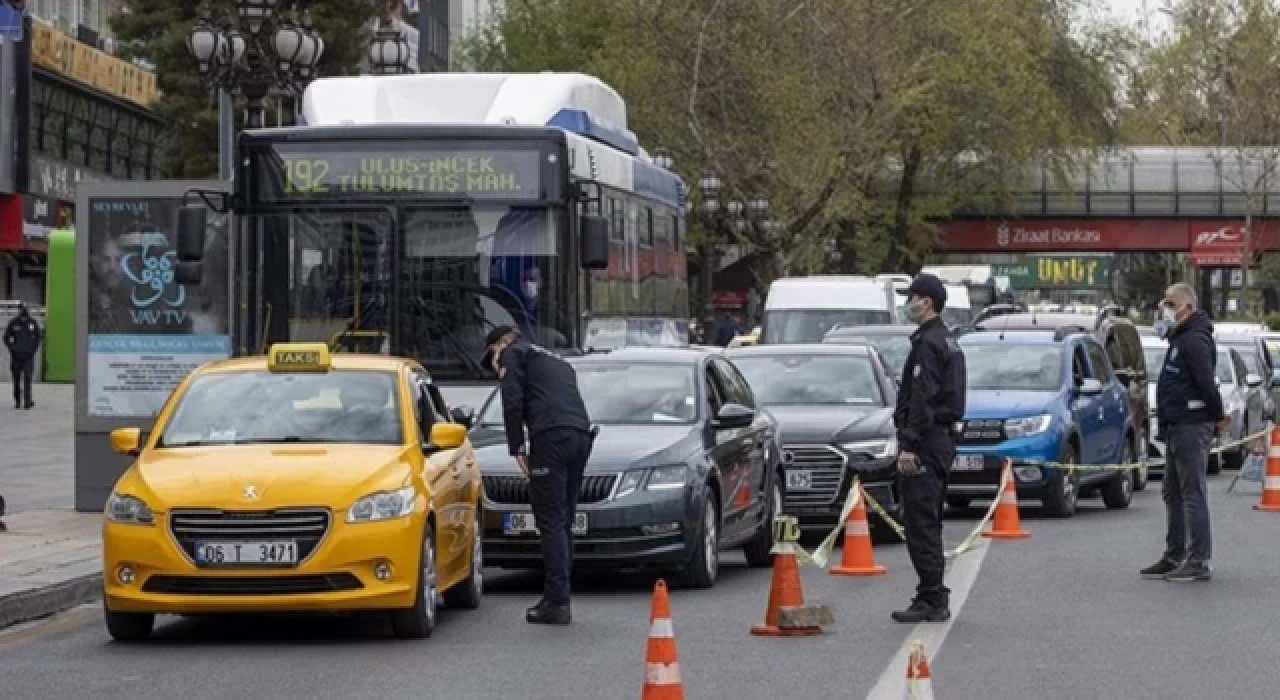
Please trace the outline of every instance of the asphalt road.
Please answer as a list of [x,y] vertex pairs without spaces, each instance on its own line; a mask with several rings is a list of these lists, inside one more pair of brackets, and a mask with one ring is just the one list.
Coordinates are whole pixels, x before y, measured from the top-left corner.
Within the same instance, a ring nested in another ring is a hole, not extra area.
[[[1048,520],[1024,508],[1024,523],[1033,538],[1020,542],[986,542],[957,560],[950,575],[956,613],[951,624],[906,628],[890,622],[888,612],[906,603],[915,582],[902,545],[878,546],[875,554],[890,574],[873,579],[846,579],[803,568],[806,596],[833,605],[837,622],[824,636],[798,639],[754,638],[747,629],[763,617],[769,573],[749,570],[735,556],[712,591],[673,591],[674,623],[687,698],[772,698],[901,697],[902,647],[913,638],[923,638],[931,650],[935,695],[948,699],[1275,697],[1280,676],[1274,669],[1274,641],[1280,622],[1275,583],[1280,577],[1280,516],[1252,511],[1259,485],[1242,483],[1234,494],[1224,494],[1228,477],[1212,481],[1216,534],[1215,580],[1207,585],[1140,581],[1136,571],[1159,554],[1164,522],[1157,481],[1127,511],[1107,512],[1093,502],[1072,520]],[[538,581],[529,575],[491,572],[489,591],[479,611],[444,613],[434,638],[423,642],[396,642],[378,622],[329,619],[166,620],[152,644],[128,646],[111,643],[93,606],[0,635],[0,699],[77,700],[88,697],[127,697],[137,700],[253,698],[509,698],[522,700],[637,697],[641,681],[652,577],[600,578],[579,580],[572,628],[531,627],[523,622],[523,610],[536,596]],[[981,513],[949,519],[947,539],[958,543]]]

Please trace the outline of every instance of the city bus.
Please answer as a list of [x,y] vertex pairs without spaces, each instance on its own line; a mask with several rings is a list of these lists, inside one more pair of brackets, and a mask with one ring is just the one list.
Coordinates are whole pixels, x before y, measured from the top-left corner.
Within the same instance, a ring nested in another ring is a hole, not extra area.
[[[387,353],[418,358],[441,384],[490,383],[495,377],[480,362],[486,333],[496,326],[514,325],[530,340],[554,351],[582,351],[589,336],[618,337],[633,344],[646,338],[687,338],[689,296],[684,239],[685,184],[673,173],[656,165],[627,127],[625,102],[608,84],[584,74],[431,74],[324,78],[310,84],[302,97],[300,126],[251,130],[240,135],[234,190],[228,201],[241,231],[234,348],[254,352],[278,342],[328,341],[335,350]],[[191,202],[180,211],[177,246],[181,278],[199,279],[205,207]]]

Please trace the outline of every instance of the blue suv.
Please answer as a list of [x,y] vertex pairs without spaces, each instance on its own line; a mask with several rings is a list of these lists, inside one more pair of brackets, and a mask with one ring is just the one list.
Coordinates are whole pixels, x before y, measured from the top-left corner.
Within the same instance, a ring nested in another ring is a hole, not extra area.
[[1004,457],[1015,458],[1014,474],[1019,497],[1040,500],[1047,514],[1059,517],[1073,516],[1079,498],[1100,494],[1107,508],[1122,509],[1130,504],[1137,474],[1133,471],[1077,471],[1016,464],[1018,460],[1082,464],[1134,463],[1137,455],[1134,422],[1125,388],[1119,381],[1102,346],[1086,330],[1072,327],[1057,330],[1015,331],[975,331],[958,338],[966,358],[967,374],[966,412],[948,487],[947,503],[954,508],[966,508],[972,498],[990,498],[996,496]]

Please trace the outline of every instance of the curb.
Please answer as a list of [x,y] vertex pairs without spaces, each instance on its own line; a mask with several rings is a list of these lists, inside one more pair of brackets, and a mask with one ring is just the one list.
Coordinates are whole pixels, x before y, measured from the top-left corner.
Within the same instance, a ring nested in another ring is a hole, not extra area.
[[17,592],[0,598],[0,629],[56,614],[85,603],[97,600],[101,597],[102,585],[102,576],[100,572],[77,577],[50,585]]

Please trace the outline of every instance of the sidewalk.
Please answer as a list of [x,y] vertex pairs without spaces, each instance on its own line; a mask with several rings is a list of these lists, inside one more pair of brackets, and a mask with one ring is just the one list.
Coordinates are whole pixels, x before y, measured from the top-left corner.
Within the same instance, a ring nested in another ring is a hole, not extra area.
[[11,401],[12,384],[0,382],[0,495],[6,500],[6,511],[10,515],[37,510],[72,509],[74,502],[73,480],[74,476],[74,386],[61,384],[37,384],[34,388],[35,407],[30,410],[14,410]]
[[9,532],[0,532],[0,628],[50,615],[98,598],[101,590],[101,514],[79,513],[67,509],[31,511],[3,518]]

